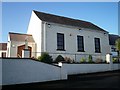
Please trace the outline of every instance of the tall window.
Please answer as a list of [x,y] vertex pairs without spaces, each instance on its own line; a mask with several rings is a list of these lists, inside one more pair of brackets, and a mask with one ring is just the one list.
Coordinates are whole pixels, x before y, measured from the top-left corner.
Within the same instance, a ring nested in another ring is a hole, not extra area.
[[64,34],[60,33],[57,33],[57,50],[64,50]]
[[83,52],[84,52],[84,41],[83,36],[77,36],[77,41],[78,51]]
[[100,38],[94,38],[95,44],[95,51],[96,53],[100,53],[101,52],[100,43]]

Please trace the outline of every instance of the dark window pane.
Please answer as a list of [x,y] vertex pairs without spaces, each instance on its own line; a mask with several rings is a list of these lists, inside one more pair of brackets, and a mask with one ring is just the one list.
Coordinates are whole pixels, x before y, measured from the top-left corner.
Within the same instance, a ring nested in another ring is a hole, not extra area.
[[101,52],[100,45],[100,38],[95,38],[95,52],[100,53]]
[[60,50],[64,50],[64,34],[58,33],[57,34],[57,49]]
[[77,36],[77,41],[78,51],[84,51],[84,41],[83,36]]

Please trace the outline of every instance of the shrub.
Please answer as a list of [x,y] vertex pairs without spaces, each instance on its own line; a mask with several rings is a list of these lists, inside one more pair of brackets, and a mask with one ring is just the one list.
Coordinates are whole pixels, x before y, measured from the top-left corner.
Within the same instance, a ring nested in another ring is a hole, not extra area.
[[39,57],[36,59],[41,60],[41,56],[37,56]]
[[93,55],[89,55],[88,58],[88,62],[93,63],[92,56]]
[[38,57],[38,61],[39,59],[40,61],[45,63],[49,63],[49,64],[53,62],[52,56],[51,56],[47,53],[45,52],[41,54],[42,55]]
[[66,57],[64,58],[65,62],[69,63],[73,63],[75,61],[71,59],[72,58]]
[[64,58],[60,55],[58,55],[54,62],[59,63],[57,62],[65,61]]
[[112,58],[113,63],[114,62],[118,62],[118,58]]
[[98,63],[102,63],[104,61],[100,58],[97,58],[95,62]]
[[80,63],[85,63],[86,61],[86,59],[85,58],[81,58],[80,61]]

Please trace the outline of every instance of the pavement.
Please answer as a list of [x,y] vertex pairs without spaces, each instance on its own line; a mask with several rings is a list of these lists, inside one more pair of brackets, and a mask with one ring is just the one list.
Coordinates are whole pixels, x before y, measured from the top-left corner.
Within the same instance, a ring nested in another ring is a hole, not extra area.
[[14,90],[21,89],[57,89],[55,88],[62,89],[72,89],[87,88],[105,88],[120,89],[120,70],[116,70],[118,71],[102,72],[98,73],[84,74],[72,75],[68,76],[68,79],[66,80],[51,81],[47,82],[34,83],[28,84],[12,85],[3,86],[2,89],[3,90],[7,90],[11,89],[9,90],[16,89]]

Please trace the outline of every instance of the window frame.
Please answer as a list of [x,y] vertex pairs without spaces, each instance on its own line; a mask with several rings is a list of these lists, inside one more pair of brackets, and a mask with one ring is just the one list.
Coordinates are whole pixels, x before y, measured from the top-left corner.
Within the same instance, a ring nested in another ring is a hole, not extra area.
[[[80,52],[85,52],[84,49],[84,37],[79,35],[77,35],[77,51]],[[82,41],[81,42],[81,40],[82,40]]]
[[57,33],[57,50],[61,51],[65,51],[65,44],[64,33]]
[[101,47],[100,38],[96,38],[95,36],[94,41],[95,49],[95,53],[101,53]]

